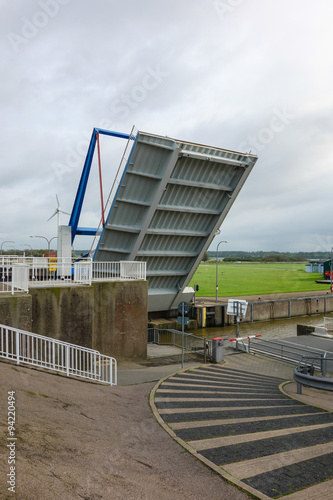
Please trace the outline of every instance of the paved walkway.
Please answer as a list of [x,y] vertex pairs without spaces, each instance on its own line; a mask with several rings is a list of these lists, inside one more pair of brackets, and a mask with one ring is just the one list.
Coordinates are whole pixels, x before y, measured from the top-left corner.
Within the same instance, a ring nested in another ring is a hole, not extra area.
[[[185,369],[181,370],[180,356],[174,358],[170,350],[163,350],[161,359],[153,358],[141,363],[119,363],[119,384],[128,387],[111,387],[82,381],[7,363],[0,363],[0,385],[3,398],[1,407],[2,433],[7,436],[6,417],[7,391],[15,391],[17,406],[18,469],[17,498],[21,500],[89,498],[134,500],[156,498],[163,500],[175,499],[243,499],[247,494],[222,480],[214,471],[257,498],[264,499],[285,495],[290,500],[318,499],[333,500],[333,394],[304,388],[298,402],[288,395],[296,396],[295,383],[288,383],[280,393],[279,385],[292,379],[294,367],[279,361],[241,353],[227,356],[224,365],[201,365],[190,356],[185,356]],[[8,468],[5,447],[0,465],[0,498],[5,491]],[[159,423],[182,447],[177,445],[153,419],[147,400],[149,393],[151,406]],[[202,467],[198,458],[210,468]]]
[[[303,396],[296,396],[296,383],[285,384],[287,380],[292,380],[293,366],[256,356],[241,354],[226,357],[226,363],[218,365],[205,365],[180,372],[156,385],[151,394],[151,404],[160,423],[180,444],[224,477],[261,499],[285,497],[291,500],[308,498],[333,499],[333,393],[303,388]],[[294,400],[289,395],[297,397],[303,400]],[[283,392],[278,388],[284,385]]]

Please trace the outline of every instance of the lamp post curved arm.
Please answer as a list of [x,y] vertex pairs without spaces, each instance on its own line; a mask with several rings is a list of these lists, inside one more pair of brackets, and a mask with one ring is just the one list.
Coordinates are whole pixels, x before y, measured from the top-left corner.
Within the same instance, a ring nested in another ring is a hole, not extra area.
[[15,243],[15,242],[10,240],[5,240],[7,241],[3,241],[1,244],[1,254],[2,256],[3,245],[6,243]]
[[44,236],[38,235],[33,235],[29,237],[32,238],[42,238],[46,240],[48,244],[48,256],[50,256],[50,244],[53,239],[57,238],[57,236],[53,237],[50,239],[49,239]]

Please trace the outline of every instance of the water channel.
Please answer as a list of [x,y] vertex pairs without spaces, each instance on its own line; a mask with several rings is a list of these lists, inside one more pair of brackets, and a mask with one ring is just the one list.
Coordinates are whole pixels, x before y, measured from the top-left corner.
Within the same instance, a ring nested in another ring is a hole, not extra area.
[[[240,337],[252,335],[261,335],[263,339],[271,340],[276,339],[281,339],[298,335],[297,334],[297,324],[318,326],[324,324],[324,315],[313,315],[309,316],[304,316],[287,319],[279,319],[262,322],[240,323],[239,326],[239,335]],[[236,335],[236,325],[231,325],[231,326],[211,328],[203,328],[194,330],[189,333],[209,339],[216,337],[221,337],[225,339],[230,338],[234,338]],[[333,320],[333,313],[326,313],[325,317],[329,318]]]

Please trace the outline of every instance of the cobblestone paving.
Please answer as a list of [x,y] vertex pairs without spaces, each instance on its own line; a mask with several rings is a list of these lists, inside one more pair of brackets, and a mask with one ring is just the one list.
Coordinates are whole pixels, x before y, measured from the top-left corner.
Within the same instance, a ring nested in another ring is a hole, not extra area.
[[[248,484],[264,493],[268,496],[275,497],[285,495],[289,493],[290,489],[297,490],[312,485],[315,479],[316,483],[331,479],[332,475],[333,459],[333,453],[329,453],[318,457],[311,458],[311,460],[303,461],[262,474],[243,480]],[[308,471],[308,475],[304,475],[304,468]],[[289,482],[284,480],[287,477],[289,477]]]
[[297,491],[333,478],[333,414],[294,400],[281,393],[278,388],[282,379],[258,375],[222,366],[213,365],[189,370],[184,373],[173,376],[160,385],[155,395],[155,404],[162,418],[174,431],[177,436],[204,457],[239,480],[271,498],[279,498]]

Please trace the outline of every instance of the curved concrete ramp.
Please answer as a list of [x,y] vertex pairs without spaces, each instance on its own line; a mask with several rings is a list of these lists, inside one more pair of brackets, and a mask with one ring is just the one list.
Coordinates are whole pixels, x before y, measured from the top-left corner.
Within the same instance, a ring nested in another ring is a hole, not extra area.
[[209,365],[179,373],[157,384],[151,394],[151,404],[161,424],[181,445],[228,480],[261,499],[274,498],[302,499],[307,498],[331,499],[333,480],[333,413],[291,398],[278,389],[285,380],[265,375],[252,373],[222,365]]

